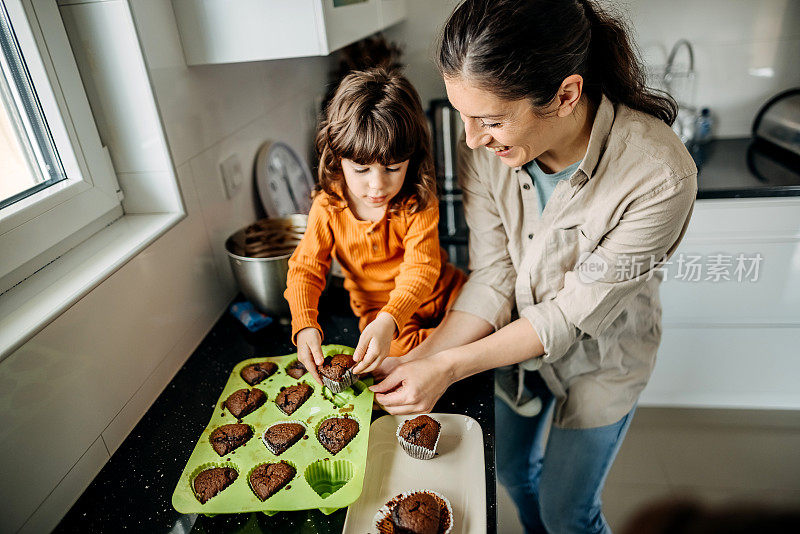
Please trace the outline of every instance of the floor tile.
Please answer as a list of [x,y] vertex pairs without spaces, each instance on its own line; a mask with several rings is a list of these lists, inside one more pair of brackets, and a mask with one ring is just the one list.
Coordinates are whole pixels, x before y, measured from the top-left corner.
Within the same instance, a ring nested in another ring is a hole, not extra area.
[[669,486],[661,484],[646,485],[642,484],[621,484],[619,485],[607,485],[603,492],[603,512],[609,525],[613,531],[618,531],[641,509],[653,503],[673,498],[674,494]]
[[668,479],[672,485],[754,489],[785,489],[800,490],[800,457],[797,453],[800,448],[800,432],[792,429],[730,428],[725,427],[705,429],[675,427],[658,431],[660,437],[653,452],[664,465]]

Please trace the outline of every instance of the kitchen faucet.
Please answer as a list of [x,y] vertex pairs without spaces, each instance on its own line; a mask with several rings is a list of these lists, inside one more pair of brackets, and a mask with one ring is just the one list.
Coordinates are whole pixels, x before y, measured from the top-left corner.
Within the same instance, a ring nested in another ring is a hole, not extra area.
[[674,90],[673,83],[676,78],[676,73],[673,71],[675,58],[681,47],[685,47],[688,53],[689,61],[688,69],[683,76],[684,76],[689,84],[693,83],[695,78],[694,63],[694,52],[691,43],[686,39],[679,39],[673,46],[670,52],[664,69],[663,78],[664,85],[669,93],[676,99],[681,107],[694,112],[696,108],[684,99],[674,94]]
[[[697,108],[694,103],[695,76],[694,63],[694,52],[691,43],[686,39],[679,39],[673,46],[668,56],[662,77],[663,85],[667,93],[674,98],[678,105],[678,113],[672,128],[679,136],[684,144],[689,144],[695,137],[695,122],[697,118]],[[675,58],[682,47],[687,49],[689,62],[687,71],[675,72]]]

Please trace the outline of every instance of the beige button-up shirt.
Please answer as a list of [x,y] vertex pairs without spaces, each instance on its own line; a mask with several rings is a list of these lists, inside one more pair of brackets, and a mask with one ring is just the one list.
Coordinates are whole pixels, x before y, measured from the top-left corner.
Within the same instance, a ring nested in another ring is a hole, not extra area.
[[520,364],[527,370],[538,370],[556,398],[555,424],[564,428],[589,428],[615,423],[632,408],[652,372],[661,335],[660,281],[659,263],[674,253],[688,225],[697,191],[697,169],[685,146],[667,125],[652,116],[609,101],[604,95],[595,116],[586,154],[572,178],[559,182],[540,216],[535,185],[523,168],[510,168],[486,149],[470,150],[463,142],[459,149],[458,171],[469,234],[470,277],[452,308],[481,317],[498,329],[509,323],[515,313],[529,321],[541,339],[545,353]]

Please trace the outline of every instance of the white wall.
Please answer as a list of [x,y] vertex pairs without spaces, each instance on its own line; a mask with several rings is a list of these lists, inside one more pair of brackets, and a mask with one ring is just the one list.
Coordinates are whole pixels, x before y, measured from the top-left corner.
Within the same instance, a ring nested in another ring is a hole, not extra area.
[[434,62],[436,43],[441,28],[460,0],[407,0],[408,11],[406,20],[383,32],[387,39],[395,42],[403,47],[402,63],[406,64],[406,75],[416,88],[420,95],[424,107],[427,107],[431,99],[446,98],[445,88]]
[[[648,65],[654,68],[664,64],[671,47],[678,39],[685,38],[694,44],[696,77],[695,104],[699,107],[710,107],[717,121],[715,135],[722,137],[749,136],[752,121],[759,108],[771,96],[783,90],[800,85],[800,2],[791,0],[660,0],[602,1],[601,5],[617,6],[629,19],[635,31],[635,38]],[[445,98],[444,87],[433,62],[434,44],[440,30],[458,0],[408,0],[409,16],[406,21],[386,32],[388,38],[404,45],[408,76],[417,88],[426,104],[431,98]],[[685,64],[682,52],[676,59]]]
[[[106,462],[214,323],[236,291],[222,243],[229,234],[255,219],[253,184],[249,183],[231,200],[226,199],[218,168],[220,161],[237,152],[247,173],[251,172],[257,148],[265,141],[282,140],[307,155],[313,127],[311,112],[327,80],[328,58],[320,58],[185,68],[170,1],[153,0],[114,0],[62,6],[73,45],[78,41],[88,56],[77,58],[103,136],[122,179],[161,187],[176,170],[187,217],[0,364],[0,447],[8,453],[1,462],[0,532],[45,532],[52,528]],[[113,32],[115,19],[124,17],[130,3],[169,146],[171,162],[159,161],[152,126],[145,118],[120,109],[114,99],[101,99],[102,86],[115,84],[102,78],[106,51],[94,41],[104,27]]]

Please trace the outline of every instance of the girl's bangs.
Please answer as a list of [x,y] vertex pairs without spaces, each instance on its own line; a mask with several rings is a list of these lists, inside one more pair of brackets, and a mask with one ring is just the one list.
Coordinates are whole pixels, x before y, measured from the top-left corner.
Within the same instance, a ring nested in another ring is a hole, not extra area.
[[399,131],[409,132],[393,121],[381,120],[385,118],[371,114],[359,120],[352,120],[347,122],[330,141],[330,146],[334,154],[340,158],[347,159],[361,165],[368,165],[376,162],[382,165],[389,165],[399,163],[409,159],[414,154],[417,144],[412,135],[398,135]]

